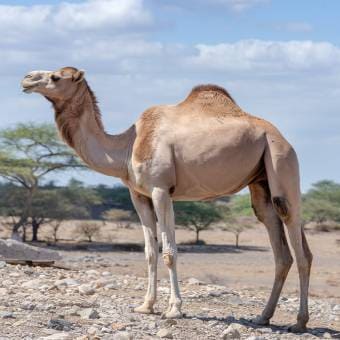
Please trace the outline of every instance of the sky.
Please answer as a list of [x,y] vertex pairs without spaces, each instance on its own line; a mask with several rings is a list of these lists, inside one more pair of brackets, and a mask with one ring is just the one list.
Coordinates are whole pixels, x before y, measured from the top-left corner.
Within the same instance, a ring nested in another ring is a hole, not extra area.
[[[0,1],[0,92],[1,112],[0,128],[11,127],[20,122],[53,122],[53,113],[49,103],[38,95],[26,95],[21,92],[20,81],[29,70],[53,70],[65,66],[74,66],[85,70],[87,80],[98,97],[106,130],[110,133],[119,133],[129,127],[146,108],[159,104],[171,104],[181,101],[196,84],[215,83],[226,88],[244,110],[273,122],[296,149],[300,162],[302,190],[306,191],[315,181],[329,179],[340,182],[340,19],[340,1],[302,0],[181,0],[99,0],[59,1],[36,0]],[[91,184],[117,184],[115,179],[91,172],[86,174],[70,173],[53,179],[62,184],[72,176]]]

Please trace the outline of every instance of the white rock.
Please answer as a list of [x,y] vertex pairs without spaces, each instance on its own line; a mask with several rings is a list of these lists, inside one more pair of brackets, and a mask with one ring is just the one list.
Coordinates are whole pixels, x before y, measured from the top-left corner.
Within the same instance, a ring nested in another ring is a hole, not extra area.
[[99,276],[99,272],[95,270],[88,270],[84,273],[86,273],[86,275],[97,277]]
[[239,330],[241,325],[237,324],[230,324],[227,329],[224,330],[222,334],[222,338],[223,340],[236,339],[240,339],[241,337],[240,331]]
[[0,296],[7,295],[8,292],[6,288],[0,288]]
[[34,280],[30,280],[25,282],[21,284],[21,287],[27,289],[36,289],[43,285],[45,283],[43,282],[39,279],[32,279]]
[[118,332],[114,334],[112,339],[115,340],[133,340],[133,338],[131,334],[127,332]]
[[71,278],[67,278],[59,280],[58,280],[53,283],[57,286],[78,286],[80,284],[79,281],[75,280]]
[[48,336],[43,337],[39,337],[38,340],[70,340],[72,339],[72,335],[68,333],[64,332],[60,333],[56,333]]
[[111,272],[105,271],[104,272],[103,271],[101,275],[104,276],[110,276],[113,274]]
[[5,258],[19,259],[30,260],[59,260],[62,258],[58,252],[48,249],[31,246],[22,242],[20,242],[11,239],[7,240],[0,240],[0,255]]
[[83,284],[78,287],[79,293],[83,295],[91,295],[95,293],[95,289],[89,284]]
[[6,262],[4,261],[0,261],[0,268],[2,268],[6,267]]
[[87,308],[77,312],[78,315],[83,319],[98,319],[100,318],[99,314],[95,309],[91,308]]
[[168,328],[162,328],[157,332],[156,336],[160,337],[161,338],[165,338],[172,339],[173,337],[171,330]]
[[98,329],[97,328],[92,326],[93,327],[90,327],[87,331],[88,334],[91,335],[95,335],[97,333]]
[[189,278],[187,281],[188,285],[198,285],[202,284],[202,282],[195,278]]

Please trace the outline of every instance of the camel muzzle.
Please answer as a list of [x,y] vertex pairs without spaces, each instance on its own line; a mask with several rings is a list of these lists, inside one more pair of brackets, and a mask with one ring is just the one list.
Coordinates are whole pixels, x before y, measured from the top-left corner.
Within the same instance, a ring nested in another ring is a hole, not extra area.
[[28,73],[24,78],[21,83],[22,89],[23,87],[23,92],[27,93],[31,93],[33,90],[35,88],[40,85],[44,82],[44,77],[46,72],[37,71],[33,71],[33,72]]

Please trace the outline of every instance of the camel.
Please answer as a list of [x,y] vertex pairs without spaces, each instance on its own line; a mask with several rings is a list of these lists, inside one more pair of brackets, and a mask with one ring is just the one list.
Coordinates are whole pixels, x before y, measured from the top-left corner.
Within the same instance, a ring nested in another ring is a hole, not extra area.
[[180,200],[206,200],[234,194],[248,185],[251,195],[252,204],[256,217],[266,226],[275,258],[275,277],[269,300],[262,313],[252,321],[260,325],[267,325],[273,315],[284,283],[293,261],[285,234],[285,224],[296,258],[300,283],[300,306],[296,323],[290,329],[295,332],[304,332],[309,318],[308,309],[308,289],[312,256],[300,220],[300,192],[298,160],[294,149],[271,123],[244,112],[224,88],[214,85],[202,85],[195,87],[183,101],[175,105],[164,105],[151,107],[144,112],[134,125],[121,134],[115,135],[107,134],[104,130],[96,98],[84,77],[84,71],[71,67],[65,67],[55,71],[33,71],[26,75],[22,81],[23,91],[39,93],[52,103],[55,113],[55,121],[61,136],[89,167],[103,174],[120,178],[129,189],[133,203],[141,221],[145,239],[145,253],[148,269],[148,286],[143,304],[134,311],[141,313],[153,313],[156,299],[158,245],[156,228],[158,224],[162,241],[162,256],[169,273],[170,289],[169,305],[163,316],[167,318],[180,318],[182,302],[176,270],[177,254],[173,201]]

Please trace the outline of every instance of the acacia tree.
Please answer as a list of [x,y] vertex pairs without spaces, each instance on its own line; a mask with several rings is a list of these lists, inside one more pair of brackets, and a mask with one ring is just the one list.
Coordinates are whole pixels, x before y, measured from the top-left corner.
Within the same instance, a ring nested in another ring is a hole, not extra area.
[[174,206],[176,215],[176,223],[187,227],[195,231],[196,235],[196,243],[199,244],[199,233],[204,230],[210,227],[212,223],[219,221],[221,217],[219,210],[215,204],[208,202],[176,202]]
[[239,242],[240,234],[245,231],[253,227],[254,222],[252,218],[253,212],[251,207],[250,198],[250,194],[245,194],[241,195],[237,195],[232,197],[226,206],[220,207],[221,220],[224,224],[220,228],[234,234],[235,238],[235,247],[238,248],[239,246]]
[[306,222],[310,222],[314,221],[319,226],[326,221],[329,220],[337,222],[340,222],[340,184],[328,180],[324,180],[313,184],[311,189],[303,196],[303,217]]
[[[24,190],[24,204],[19,214],[19,219],[12,225],[12,237],[18,239],[18,232],[20,228],[27,224],[32,214],[32,206],[34,197],[37,193],[39,186],[49,174],[76,168],[87,168],[76,157],[72,150],[67,147],[58,137],[54,126],[47,124],[37,124],[30,123],[26,124],[19,124],[13,128],[0,131],[0,176],[11,183],[21,186]],[[32,224],[34,241],[37,233],[35,224]]]

